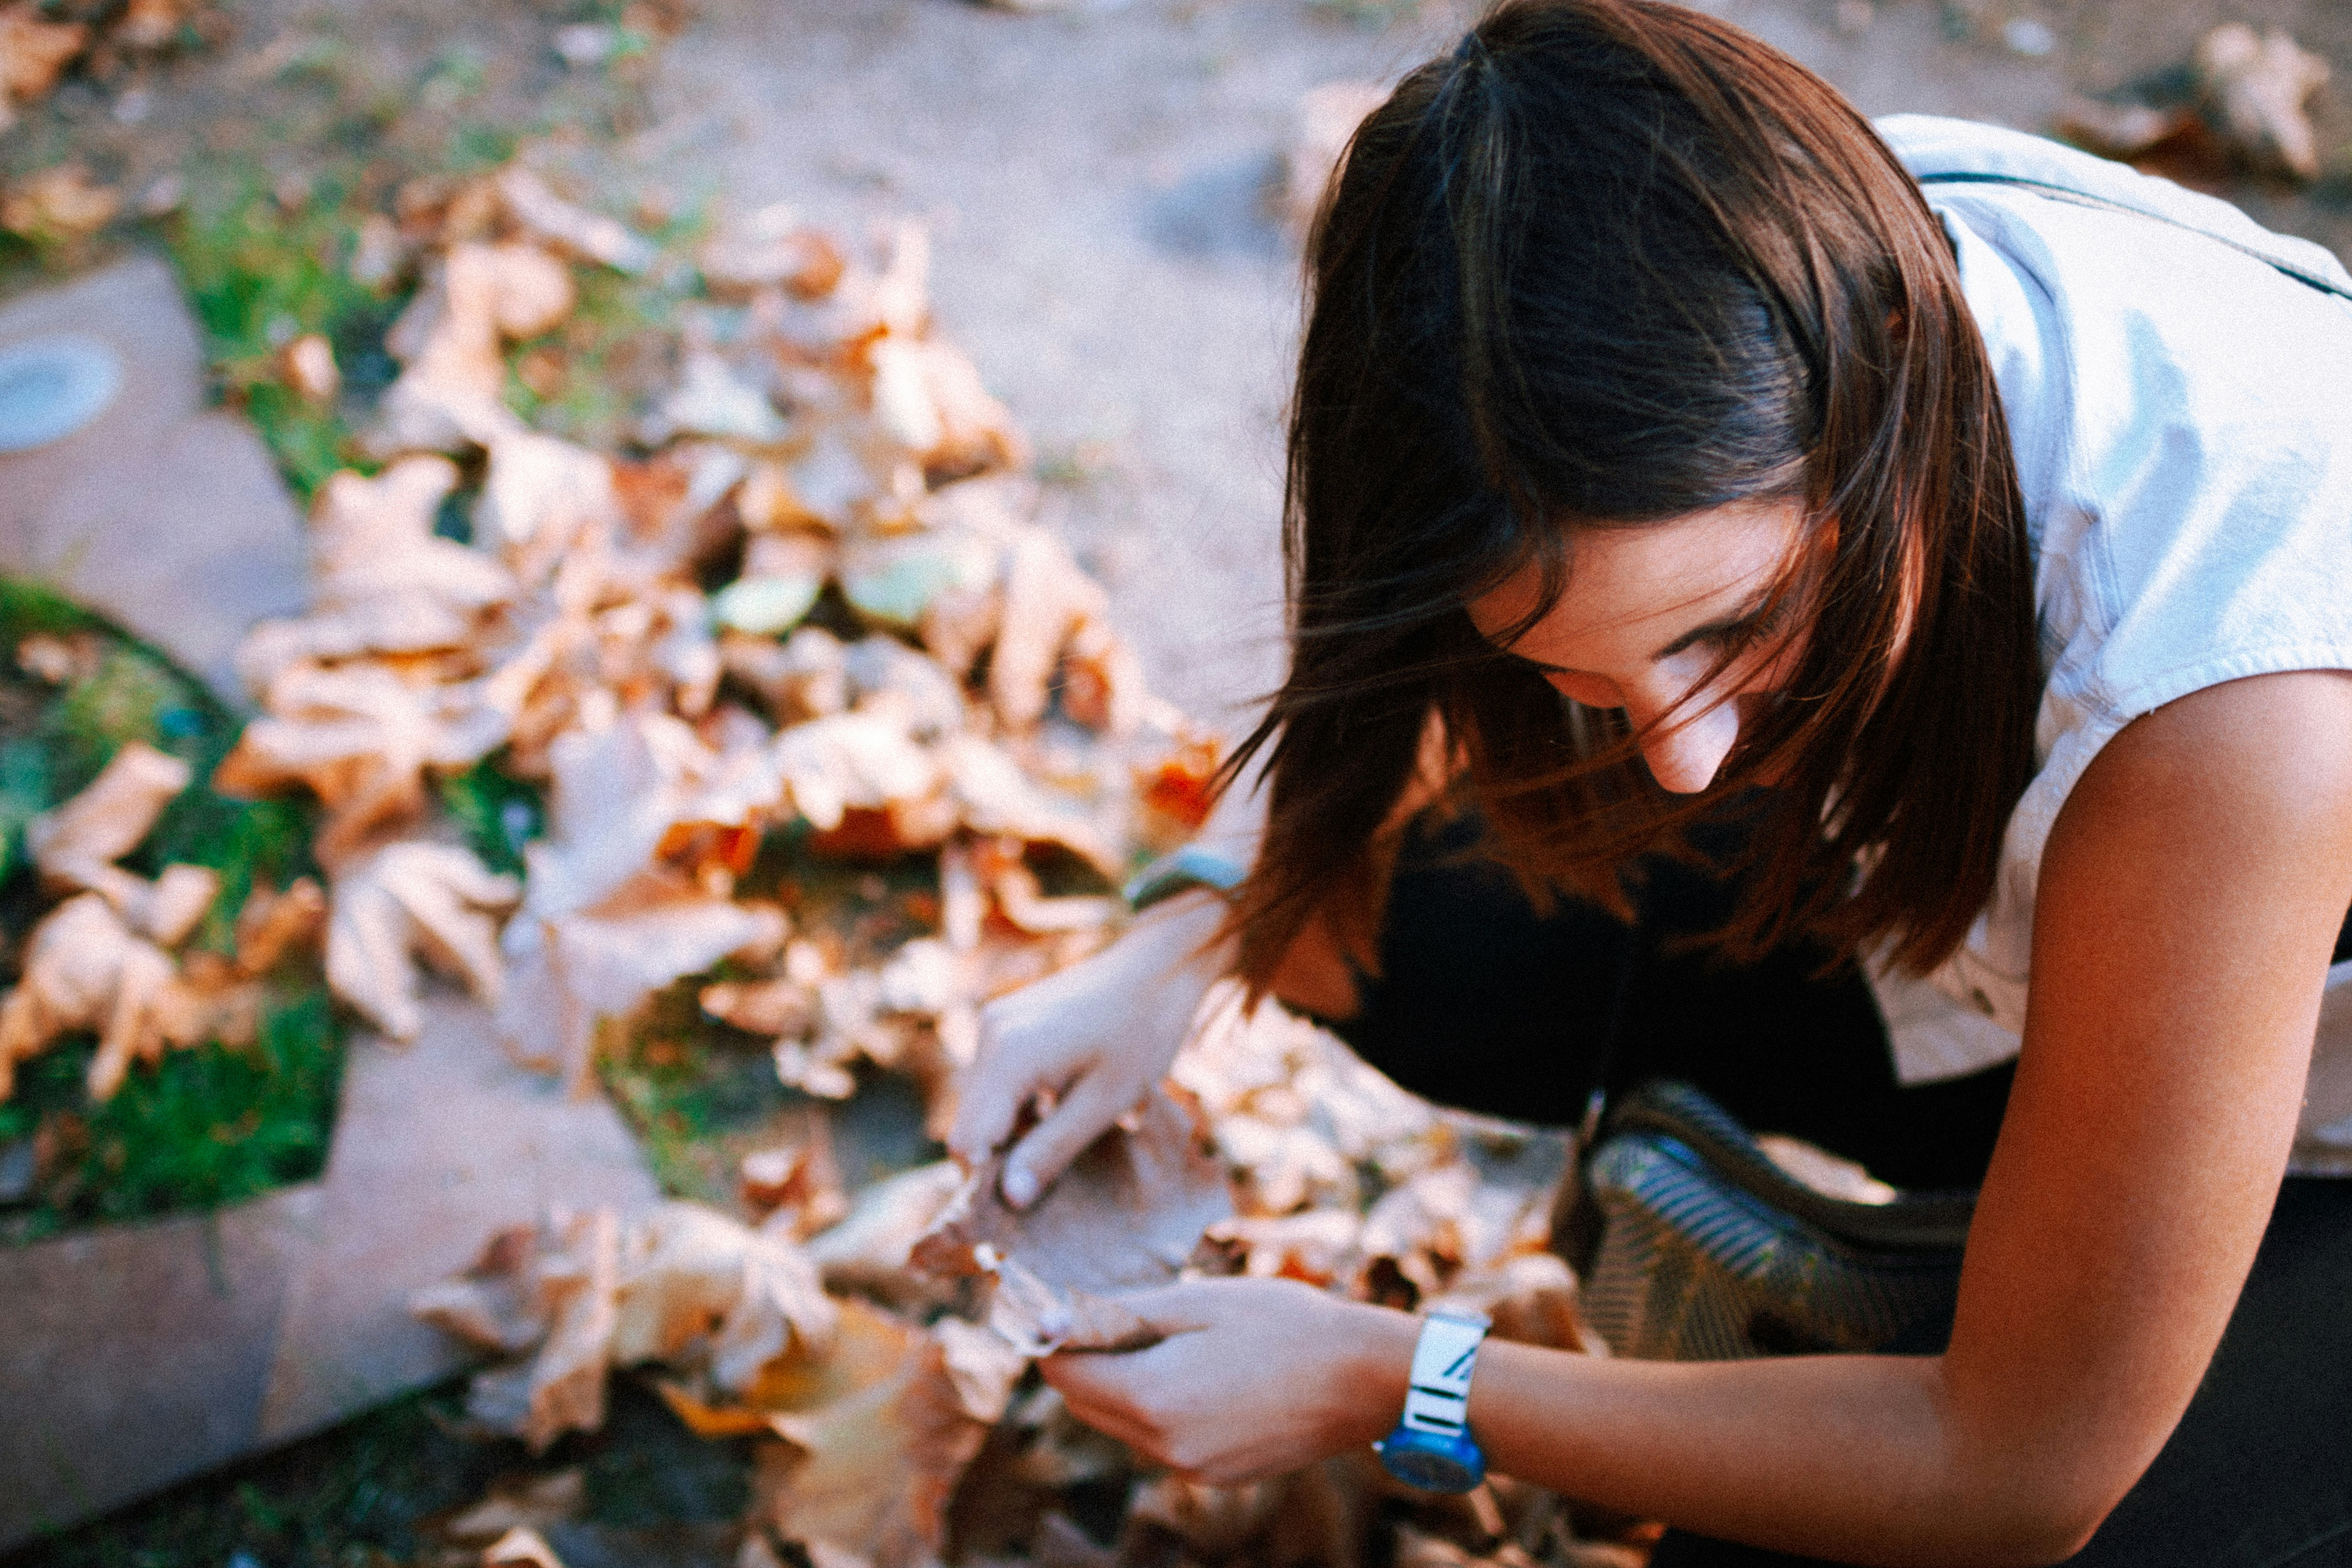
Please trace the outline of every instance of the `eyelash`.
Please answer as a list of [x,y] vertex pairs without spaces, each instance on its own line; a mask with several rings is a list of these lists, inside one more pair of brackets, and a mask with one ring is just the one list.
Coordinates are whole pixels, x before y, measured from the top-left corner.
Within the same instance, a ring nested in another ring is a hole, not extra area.
[[1786,598],[1782,597],[1769,605],[1756,616],[1709,639],[1724,654],[1736,654],[1769,638],[1781,627],[1787,619],[1789,605]]

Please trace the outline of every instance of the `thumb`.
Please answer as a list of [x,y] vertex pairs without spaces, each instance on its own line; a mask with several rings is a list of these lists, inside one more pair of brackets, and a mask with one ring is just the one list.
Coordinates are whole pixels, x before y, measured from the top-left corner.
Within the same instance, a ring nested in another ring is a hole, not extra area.
[[1209,1328],[1214,1322],[1213,1299],[1204,1300],[1202,1292],[1210,1282],[1190,1280],[1118,1291],[1102,1298],[1132,1316],[1162,1338]]
[[1004,1200],[1016,1209],[1027,1207],[1092,1143],[1141,1097],[1128,1097],[1106,1082],[1108,1075],[1097,1071],[1081,1079],[1059,1104],[1023,1138],[1006,1158],[1000,1184]]

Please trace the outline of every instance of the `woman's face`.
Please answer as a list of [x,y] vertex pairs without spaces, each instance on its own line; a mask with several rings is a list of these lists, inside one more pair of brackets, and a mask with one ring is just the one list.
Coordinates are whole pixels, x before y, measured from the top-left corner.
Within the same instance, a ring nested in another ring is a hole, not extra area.
[[[1764,596],[1797,542],[1805,514],[1801,499],[1733,502],[1658,524],[1576,531],[1564,593],[1506,652],[1537,667],[1559,691],[1587,707],[1623,710],[1657,784],[1678,794],[1705,790],[1741,733],[1793,673],[1805,646],[1803,630],[1761,625]],[[1468,606],[1475,626],[1492,641],[1540,601],[1540,571],[1532,564]],[[1706,677],[1733,649],[1738,655],[1711,684]]]

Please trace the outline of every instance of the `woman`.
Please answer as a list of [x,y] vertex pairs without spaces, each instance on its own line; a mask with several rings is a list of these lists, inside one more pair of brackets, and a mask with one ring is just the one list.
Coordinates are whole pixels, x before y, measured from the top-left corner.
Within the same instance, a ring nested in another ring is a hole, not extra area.
[[[1334,1020],[1376,1065],[1440,1100],[1571,1122],[1596,1078],[1687,1077],[1756,1127],[1806,1136],[1907,1185],[1982,1184],[1948,1342],[1927,1352],[1664,1365],[1487,1344],[1468,1389],[1468,1426],[1496,1469],[1675,1528],[1657,1562],[2191,1563],[2352,1562],[2351,1198],[2310,1169],[2347,1168],[2324,997],[2352,873],[2352,307],[2333,261],[2211,203],[2023,136],[1935,121],[1871,127],[1802,68],[1703,14],[1633,0],[1514,0],[1364,122],[1318,226],[1291,441],[1292,672],[1248,750],[1268,759],[1265,837],[1239,896],[1171,899],[1099,959],[997,1004],[952,1145],[971,1159],[1003,1143],[1034,1095],[1053,1108],[1010,1152],[1005,1195],[1024,1202],[1165,1068],[1206,985],[1225,973]],[[1281,1281],[1213,1280],[1148,1293],[1133,1303],[1170,1337],[1138,1353],[1053,1357],[1045,1372],[1081,1416],[1171,1464],[1217,1480],[1287,1469],[1390,1431],[1405,1399],[1415,1320]],[[1475,809],[1445,828],[1420,811],[1440,794]],[[1507,879],[1456,852],[1474,838]]]

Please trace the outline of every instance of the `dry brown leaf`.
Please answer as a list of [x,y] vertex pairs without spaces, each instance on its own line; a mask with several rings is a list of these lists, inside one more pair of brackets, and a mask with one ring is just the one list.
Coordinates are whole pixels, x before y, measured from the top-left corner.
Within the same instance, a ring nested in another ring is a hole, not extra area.
[[974,1421],[991,1425],[1003,1418],[1029,1358],[1000,1333],[957,1318],[948,1317],[938,1320],[930,1330],[941,1347],[942,1360],[961,1409]]
[[955,1205],[937,1221],[914,1255],[916,1266],[948,1274],[971,1274],[985,1268],[975,1249],[986,1245],[996,1259],[1016,1262],[1055,1287],[1100,1293],[1165,1282],[1176,1277],[1208,1226],[1232,1213],[1231,1196],[1223,1171],[1205,1147],[1197,1118],[1163,1089],[1155,1089],[1139,1108],[1087,1149],[1045,1194],[1026,1210],[1011,1209],[997,1188],[1002,1160],[992,1159],[972,1173]]
[[706,283],[719,293],[746,294],[763,288],[782,287],[803,300],[820,299],[835,288],[846,268],[846,259],[836,244],[821,230],[803,226],[791,207],[778,204],[722,222],[698,249],[698,261]]
[[658,445],[680,435],[699,436],[756,447],[772,447],[784,440],[791,428],[761,386],[718,353],[706,349],[688,352],[680,369],[679,383],[643,423],[640,437],[648,445]]
[[1173,1540],[1189,1562],[1265,1564],[1268,1568],[1356,1568],[1378,1504],[1351,1456],[1263,1481],[1225,1488],[1173,1476],[1154,1477],[1139,1485],[1130,1497],[1123,1555],[1150,1552],[1143,1541],[1154,1532]]
[[582,1515],[589,1506],[584,1472],[577,1466],[541,1474],[508,1475],[492,1481],[483,1499],[446,1515],[420,1523],[418,1533],[462,1545],[486,1545],[518,1529],[538,1530]]
[[986,391],[976,368],[961,353],[935,340],[890,337],[874,343],[866,355],[872,376],[871,397],[876,419],[891,438],[917,460],[929,484],[938,485],[994,470],[1026,468],[1032,456],[1008,409]]
[[849,1206],[833,1152],[828,1121],[820,1114],[804,1115],[801,1133],[791,1141],[750,1152],[739,1163],[739,1194],[746,1207],[760,1217],[762,1232],[800,1241],[845,1218]]
[[850,1553],[877,1568],[917,1568],[936,1560],[944,1540],[947,1503],[964,1468],[980,1449],[987,1426],[965,1412],[941,1342],[921,1330],[907,1329],[894,1364],[877,1380],[835,1401],[811,1409],[771,1417],[771,1426],[788,1442],[761,1447],[755,1482],[755,1516],[784,1536],[810,1547]]
[[185,789],[192,775],[187,763],[133,741],[121,747],[97,778],[71,799],[33,819],[26,827],[26,843],[45,884],[52,889],[92,890],[107,900],[135,931],[169,947],[182,941],[206,912],[218,887],[217,874],[194,866],[169,866],[152,883],[111,864],[142,843],[167,805]]
[[734,954],[772,952],[782,943],[788,928],[782,910],[771,905],[745,905],[709,892],[675,873],[650,870],[590,908],[547,920],[525,912],[509,924],[505,946],[513,963],[512,982],[498,1012],[501,1032],[522,1062],[561,1072],[570,1092],[583,1096],[591,1091],[593,1033],[600,1019],[625,1016],[654,992]]
[[749,850],[756,848],[758,826],[781,799],[782,784],[762,750],[715,755],[688,727],[667,716],[647,713],[622,721],[600,733],[569,731],[556,742],[550,836],[527,847],[528,894],[505,942],[517,978],[500,1018],[502,1031],[523,1059],[561,1065],[576,1087],[583,1086],[595,1020],[627,1013],[649,993],[745,949],[773,951],[787,931],[780,910],[736,904],[726,895]]
[[461,979],[477,998],[495,1007],[503,994],[505,976],[499,952],[497,913],[513,905],[522,891],[514,879],[491,873],[469,850],[455,846],[404,839],[385,844],[338,868],[334,874],[325,971],[331,989],[394,1040],[413,1040],[422,1024],[416,998],[420,959]]
[[550,1317],[550,1331],[529,1371],[527,1407],[518,1431],[534,1451],[542,1451],[566,1431],[594,1431],[603,1424],[614,1337],[618,1326],[619,1222],[611,1208],[599,1208],[559,1223],[554,1233],[560,1250],[541,1260],[536,1279]]
[[852,810],[884,816],[894,848],[915,848],[938,844],[954,827],[956,817],[944,795],[945,779],[938,763],[911,735],[907,712],[870,707],[863,711],[839,713],[791,726],[778,734],[772,753],[794,809],[822,833],[838,829]]
[[614,219],[593,213],[557,195],[538,175],[519,164],[511,164],[498,175],[497,191],[517,222],[540,238],[622,272],[635,275],[647,270],[658,258],[658,247]]
[[319,333],[306,333],[289,342],[280,355],[283,379],[304,401],[318,408],[331,405],[341,389],[341,375],[328,338]]
[[387,828],[421,817],[426,805],[425,776],[429,769],[462,769],[486,755],[506,738],[507,720],[470,700],[470,693],[378,663],[352,663],[328,668],[299,663],[278,672],[265,693],[265,715],[252,721],[214,773],[213,786],[223,794],[253,797],[306,786],[329,813],[313,847],[331,872]]
[[457,465],[436,454],[403,458],[371,479],[348,471],[335,475],[320,489],[311,515],[314,602],[333,607],[394,593],[416,591],[471,612],[511,600],[519,590],[511,576],[486,553],[435,534],[439,510],[460,479]]
[[27,846],[45,875],[68,886],[89,887],[79,873],[111,863],[138,846],[172,800],[185,789],[193,777],[189,764],[135,740],[123,745],[92,783],[68,801],[34,818],[26,826]]
[[994,1279],[986,1318],[989,1331],[1019,1358],[1041,1357],[1060,1350],[1120,1352],[1146,1348],[1164,1339],[1164,1334],[1114,1299],[1049,1284],[1015,1259],[996,1258],[993,1249],[982,1242],[974,1252]]
[[235,928],[235,965],[246,977],[258,977],[273,970],[289,952],[310,945],[325,931],[328,916],[327,897],[315,880],[306,877],[298,879],[281,893],[265,886],[255,886],[238,914]]
[[796,353],[820,364],[853,355],[858,348],[882,337],[920,338],[930,323],[928,285],[930,248],[928,229],[918,220],[904,219],[880,231],[866,255],[845,255],[845,265],[831,285],[806,299],[786,299],[776,324],[779,336]]
[[411,1294],[408,1309],[414,1316],[457,1338],[469,1346],[497,1355],[515,1355],[534,1348],[548,1333],[548,1313],[537,1288],[535,1270],[543,1238],[540,1226],[511,1226],[492,1236],[476,1260],[463,1272]]
[[710,1400],[709,1390],[734,1394],[793,1387],[794,1370],[834,1366],[839,1307],[823,1293],[813,1261],[782,1236],[761,1233],[699,1205],[667,1202],[625,1224],[605,1209],[497,1234],[470,1268],[411,1297],[411,1312],[472,1346],[502,1355],[537,1352],[479,1375],[468,1398],[469,1412],[488,1429],[525,1436],[541,1447],[565,1430],[592,1430],[602,1422],[604,1374],[610,1368],[655,1363],[687,1375],[665,1390],[699,1430],[765,1431],[759,1416]]
[[21,0],[0,12],[0,99],[7,106],[27,104],[47,95],[67,66],[79,54],[89,41],[89,27],[79,22],[52,22],[46,19],[38,0]]
[[1358,1261],[1363,1217],[1354,1207],[1332,1207],[1271,1215],[1237,1215],[1211,1226],[1210,1236],[1237,1247],[1244,1260],[1244,1271],[1255,1276],[1291,1278],[1325,1288],[1344,1280]]
[[787,726],[844,711],[848,702],[845,647],[838,639],[821,628],[802,626],[782,643],[766,637],[729,631],[720,637],[721,659],[727,675],[753,690],[775,722]]
[[1119,816],[1115,803],[1096,803],[1076,796],[1032,776],[1006,750],[975,734],[961,732],[947,736],[934,751],[939,763],[943,765],[962,825],[977,834],[1011,837],[1028,843],[1058,845],[1076,854],[1108,880],[1117,882],[1124,870],[1117,826]]
[[699,1004],[705,1015],[745,1032],[772,1037],[804,1035],[815,1021],[817,1000],[813,984],[786,976],[760,981],[722,983],[704,987],[699,994]]
[[564,599],[593,598],[607,572],[609,549],[627,520],[611,460],[604,455],[552,437],[524,429],[510,422],[489,433],[484,442],[490,455],[489,468],[475,514],[476,537],[499,552],[521,583],[536,587],[546,584],[560,563],[572,564],[572,556],[586,553],[579,576],[596,586],[554,585],[559,606]]
[[1062,542],[1042,528],[1032,528],[1014,544],[1007,559],[1004,580],[1005,608],[990,665],[989,693],[1002,722],[1012,731],[1026,729],[1043,716],[1064,648],[1081,626],[1100,620],[1108,611],[1108,597],[1102,587],[1080,570]]
[[500,353],[503,342],[545,331],[570,313],[575,299],[570,274],[561,262],[529,244],[455,244],[429,271],[426,283],[387,335],[387,346],[405,367],[382,398],[377,423],[365,438],[370,450],[387,458],[412,451],[447,451],[487,442],[519,425],[502,401],[506,368]]
[[680,1362],[691,1353],[708,1362],[716,1386],[731,1393],[750,1387],[767,1365],[788,1352],[819,1359],[828,1352],[837,1323],[837,1308],[824,1293],[814,1263],[781,1237],[761,1233],[700,1205],[669,1202],[631,1226],[623,1240],[612,1355],[615,1365]]
[[2316,133],[2305,108],[2307,100],[2329,78],[2326,61],[2301,48],[2286,32],[2275,27],[2261,33],[2243,22],[2231,22],[2212,29],[2199,42],[2192,59],[2199,84],[2226,136],[2240,153],[2254,165],[2305,180],[2315,178],[2321,169]]
[[334,475],[321,489],[313,509],[311,531],[313,577],[312,607],[301,617],[262,623],[248,635],[236,652],[239,674],[257,694],[266,695],[278,674],[302,661],[333,661],[374,654],[415,654],[465,647],[479,637],[484,613],[516,597],[518,584],[495,558],[434,534],[438,510],[459,480],[455,465],[436,455],[404,458],[373,479],[348,472]]
[[248,1047],[258,1037],[263,989],[218,954],[200,952],[188,954],[180,973],[163,988],[154,1007],[155,1026],[167,1045],[186,1047],[213,1040],[235,1049]]
[[79,1029],[96,1029],[101,1037],[87,1073],[88,1093],[102,1102],[119,1089],[133,1059],[158,1059],[166,1043],[156,1010],[175,973],[170,955],[131,931],[103,897],[87,892],[68,900],[37,924],[28,937],[21,980],[0,1003],[0,1100],[13,1092],[14,1064],[30,1058],[62,1035]]
[[927,1130],[938,1136],[951,1117],[952,1081],[977,1052],[978,967],[937,939],[920,938],[905,942],[883,964],[835,973],[810,943],[786,950],[787,981],[806,987],[814,1004],[803,1038],[786,1035],[772,1048],[780,1080],[819,1098],[845,1099],[856,1087],[851,1070],[860,1059],[913,1077],[927,1094]]
[[483,1568],[565,1568],[563,1563],[542,1536],[535,1529],[517,1525],[482,1551],[480,1561]]
[[928,1279],[909,1264],[910,1251],[963,1185],[966,1176],[951,1161],[942,1161],[889,1176],[858,1192],[846,1216],[839,1223],[811,1238],[806,1247],[829,1289],[868,1291],[895,1301],[919,1301],[935,1293]]
[[120,190],[98,183],[85,165],[69,162],[28,176],[0,198],[0,226],[13,233],[37,239],[66,240],[83,238],[104,227],[120,211],[123,203]]
[[83,632],[60,636],[37,633],[22,639],[16,651],[16,662],[25,672],[57,688],[69,686],[96,673],[105,658],[105,646],[94,633]]
[[525,914],[533,921],[547,921],[593,909],[623,892],[635,879],[663,867],[664,848],[688,845],[694,828],[757,828],[779,808],[783,784],[757,752],[721,755],[706,745],[690,727],[666,714],[629,715],[600,731],[571,731],[552,747],[553,785],[550,798],[548,836],[526,847],[530,893]]

